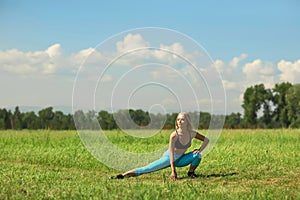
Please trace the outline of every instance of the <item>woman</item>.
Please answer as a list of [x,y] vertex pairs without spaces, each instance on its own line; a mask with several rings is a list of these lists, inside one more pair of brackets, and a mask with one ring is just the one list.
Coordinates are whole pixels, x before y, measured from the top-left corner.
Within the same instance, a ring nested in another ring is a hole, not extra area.
[[[188,173],[188,177],[194,178],[198,176],[194,173],[200,162],[202,158],[200,153],[204,150],[210,140],[192,129],[191,121],[189,115],[185,112],[180,112],[175,121],[175,125],[176,129],[170,136],[169,145],[169,149],[165,152],[161,158],[143,167],[134,169],[119,175],[111,177],[112,178],[122,179],[125,177],[132,177],[137,176],[170,167],[172,171],[171,176],[172,179],[177,179],[176,167],[183,167],[191,164]],[[187,149],[191,146],[191,142],[193,138],[203,141],[203,142],[200,148],[186,154]]]

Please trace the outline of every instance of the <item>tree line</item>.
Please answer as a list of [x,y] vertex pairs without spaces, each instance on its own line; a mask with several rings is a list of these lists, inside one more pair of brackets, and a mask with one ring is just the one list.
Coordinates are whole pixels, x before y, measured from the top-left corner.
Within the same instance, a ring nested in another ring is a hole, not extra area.
[[[76,111],[73,115],[69,114],[65,114],[61,111],[54,111],[53,107],[48,107],[41,110],[36,113],[32,111],[24,113],[20,112],[20,108],[16,106],[14,111],[4,109],[0,109],[0,130],[13,129],[17,130],[26,129],[30,129],[35,130],[40,129],[63,130],[88,129],[92,129],[96,130],[100,128],[106,130],[110,130],[122,128],[125,129],[144,128],[153,129],[173,129],[175,125],[174,123],[178,113],[167,114],[165,115],[159,113],[157,114],[153,114],[139,109],[135,110],[131,109],[125,110],[120,110],[115,113],[111,113],[103,110],[99,112],[93,111],[84,112],[81,110]],[[209,113],[203,112],[198,113],[194,112],[195,113],[190,113],[195,120],[200,113],[201,119],[195,124],[199,124],[198,128],[203,129],[207,129],[209,126],[211,116]]]
[[[17,105],[14,111],[4,109],[0,109],[0,129],[14,129],[18,130],[25,129],[41,129],[64,130],[87,129],[93,129],[97,130],[100,126],[103,130],[143,128],[154,129],[173,129],[175,120],[178,113],[164,114],[155,114],[144,111],[140,109],[135,110],[131,109],[125,110],[120,110],[115,113],[110,113],[103,110],[99,112],[93,111],[84,112],[80,109],[73,114],[65,114],[61,111],[54,111],[53,107],[48,107],[41,110],[36,113],[34,111],[22,113]],[[199,121],[194,121],[193,124],[196,124],[198,129],[208,129],[212,118],[220,121],[225,119],[224,128],[300,128],[300,84],[292,84],[288,82],[284,82],[275,85],[273,89],[267,88],[262,84],[258,84],[247,88],[244,93],[242,107],[244,111],[244,116],[240,113],[232,113],[226,116],[218,115],[212,115],[207,112],[190,112],[191,118]]]
[[72,114],[65,114],[61,111],[53,111],[53,107],[48,107],[39,111],[38,111],[37,115],[34,111],[22,113],[17,105],[13,112],[9,110],[4,109],[0,109],[0,129],[14,129],[18,130],[25,129],[43,129],[66,130],[71,130],[75,129],[75,126]]

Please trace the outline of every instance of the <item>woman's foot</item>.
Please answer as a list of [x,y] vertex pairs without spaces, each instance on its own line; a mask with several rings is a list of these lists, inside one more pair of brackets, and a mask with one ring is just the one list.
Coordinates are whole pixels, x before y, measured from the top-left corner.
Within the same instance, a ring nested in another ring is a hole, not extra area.
[[121,174],[119,174],[115,176],[111,176],[110,179],[123,179],[125,177]]
[[188,174],[188,177],[193,178],[197,178],[199,176],[197,175],[193,172],[188,172],[187,176]]

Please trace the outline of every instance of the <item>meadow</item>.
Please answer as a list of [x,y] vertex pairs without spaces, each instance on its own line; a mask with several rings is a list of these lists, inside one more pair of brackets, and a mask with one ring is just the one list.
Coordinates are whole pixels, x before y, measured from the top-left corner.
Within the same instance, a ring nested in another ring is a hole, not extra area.
[[[120,172],[105,166],[88,152],[75,131],[56,131],[46,130],[32,131],[28,130],[18,131],[0,131],[0,199],[174,199],[296,199],[300,199],[300,129],[279,129],[275,130],[224,130],[217,143],[209,154],[204,157],[197,171],[200,177],[192,180],[185,175],[189,167],[177,168],[179,179],[173,182],[169,177],[171,172],[168,168],[160,171],[133,178],[118,180],[112,180],[108,178]],[[129,151],[150,151],[167,144],[170,131],[162,131],[157,135],[148,139],[135,139],[124,134],[119,131],[106,131],[108,138],[116,145],[124,147]],[[194,142],[191,149],[198,148],[201,142]]]

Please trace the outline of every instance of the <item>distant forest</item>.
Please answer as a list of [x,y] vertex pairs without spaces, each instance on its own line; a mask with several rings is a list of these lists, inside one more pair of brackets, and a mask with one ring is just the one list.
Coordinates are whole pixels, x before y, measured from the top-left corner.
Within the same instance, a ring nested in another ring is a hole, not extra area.
[[[178,113],[162,114],[155,114],[144,111],[140,109],[135,110],[131,109],[127,110],[120,110],[115,113],[110,113],[106,111],[89,111],[85,113],[79,110],[74,113],[74,116],[70,114],[65,114],[61,111],[54,111],[52,107],[48,107],[41,110],[36,113],[32,111],[22,113],[17,105],[13,111],[4,108],[0,110],[0,129],[4,130],[9,129],[14,129],[18,130],[25,129],[40,129],[63,130],[88,129],[99,129],[99,124],[102,130],[110,130],[122,128],[131,129],[137,128],[160,129],[173,129],[175,120]],[[258,84],[247,88],[244,93],[242,107],[244,111],[243,115],[240,113],[232,113],[226,116],[218,115],[212,115],[207,112],[190,112],[191,118],[200,120],[193,124],[197,124],[197,129],[209,129],[211,118],[225,120],[223,127],[228,129],[243,128],[300,128],[300,84],[292,84],[288,82],[283,82],[268,90],[263,84]],[[129,118],[135,123],[127,123]],[[76,119],[76,125],[75,127],[74,118]]]

